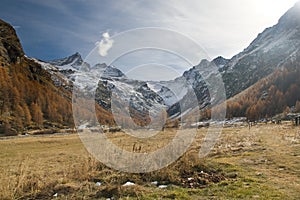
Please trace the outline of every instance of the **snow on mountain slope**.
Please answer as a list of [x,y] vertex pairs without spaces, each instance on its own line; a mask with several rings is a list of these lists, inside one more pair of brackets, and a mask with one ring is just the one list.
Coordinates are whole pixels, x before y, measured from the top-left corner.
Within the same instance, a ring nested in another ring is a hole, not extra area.
[[62,70],[78,70],[81,68],[79,67],[85,66],[89,68],[90,67],[89,64],[83,62],[81,55],[77,52],[76,53],[68,57],[62,58],[63,59],[58,59],[46,62],[52,65],[57,66]]
[[224,66],[227,62],[229,61],[221,57],[219,57],[211,62],[207,60],[202,60],[200,64],[195,66],[189,70],[184,72],[182,76],[170,81],[154,82],[149,82],[150,87],[160,95],[168,106],[172,106],[177,103],[181,101],[185,96],[189,96],[189,99],[192,95],[188,93],[195,93],[194,96],[198,98],[199,102],[203,102],[204,100],[209,101],[209,95],[207,94],[208,90],[207,85],[206,85],[211,76],[217,76],[218,70]]
[[170,106],[174,104],[184,97],[185,94],[187,93],[188,87],[185,82],[184,79],[185,78],[180,78],[173,80],[169,81],[155,82],[154,81],[148,82],[149,87],[154,91],[160,96],[163,98],[166,104],[166,105]]
[[130,80],[118,69],[112,66],[108,66],[105,64],[97,64],[91,67],[90,65],[82,60],[80,54],[77,53],[66,58],[46,62],[35,60],[52,74],[52,78],[59,85],[65,87],[67,82],[70,86],[70,84],[84,92],[95,94],[95,101],[100,105],[107,110],[112,111],[112,105],[114,110],[114,111],[126,113],[127,107],[136,113],[145,113],[149,112],[149,115],[154,116],[167,109],[164,101],[161,97],[148,87],[147,83],[142,81]]

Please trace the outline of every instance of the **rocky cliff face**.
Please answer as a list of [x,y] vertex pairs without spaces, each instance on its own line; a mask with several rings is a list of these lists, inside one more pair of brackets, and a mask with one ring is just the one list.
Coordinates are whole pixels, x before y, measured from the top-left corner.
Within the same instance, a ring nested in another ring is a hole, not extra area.
[[18,37],[17,36],[15,31],[12,26],[0,19],[0,65],[4,66],[6,64],[11,63],[15,63],[19,59],[24,56],[24,53]]

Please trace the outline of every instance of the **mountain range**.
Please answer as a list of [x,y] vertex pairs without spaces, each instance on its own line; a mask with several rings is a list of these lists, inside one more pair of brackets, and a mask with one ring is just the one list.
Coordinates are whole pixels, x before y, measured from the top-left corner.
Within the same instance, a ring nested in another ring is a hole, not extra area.
[[[224,83],[228,107],[227,117],[238,117],[245,116],[249,119],[254,120],[270,117],[288,110],[296,112],[299,106],[300,82],[298,77],[300,60],[300,3],[297,3],[294,7],[287,11],[274,26],[266,29],[244,50],[230,59],[218,57],[211,61],[203,60],[196,66],[184,72],[182,76],[170,81],[140,81],[127,78],[125,74],[115,66],[107,66],[104,62],[92,66],[84,61],[79,53],[60,59],[45,61],[27,57],[24,53],[19,40],[13,28],[4,21],[0,20],[0,79],[1,83],[0,98],[0,133],[9,133],[13,134],[25,132],[31,129],[55,127],[73,127],[71,106],[72,90],[76,87],[89,91],[95,91],[96,108],[98,120],[102,124],[116,124],[112,112],[120,114],[122,126],[134,126],[124,112],[123,105],[129,105],[129,113],[135,124],[141,126],[146,126],[150,123],[151,119],[163,110],[166,117],[173,120],[189,113],[189,106],[181,106],[191,104],[191,95],[194,94],[197,98],[197,102],[203,118],[208,118],[212,100],[206,80],[217,75],[210,70],[216,66]],[[95,85],[86,80],[96,79],[100,81]],[[82,109],[82,115],[90,111]]]

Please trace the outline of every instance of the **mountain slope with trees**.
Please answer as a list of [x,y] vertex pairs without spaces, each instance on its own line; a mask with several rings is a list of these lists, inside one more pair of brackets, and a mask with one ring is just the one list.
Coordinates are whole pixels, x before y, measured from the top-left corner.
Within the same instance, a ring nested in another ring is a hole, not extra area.
[[[13,27],[0,19],[0,107],[0,135],[14,135],[27,132],[31,130],[42,129],[57,131],[57,128],[70,128],[74,127],[72,108],[72,93],[71,88],[65,88],[54,83],[49,72],[42,68],[42,66],[33,60],[26,57],[19,40]],[[112,115],[96,104],[96,109],[99,121],[109,124],[113,123]],[[80,110],[81,114],[84,115],[91,111],[85,110]]]
[[291,112],[300,112],[300,60],[298,56],[297,59],[289,62],[281,69],[276,70],[275,72],[263,79],[262,79],[252,86],[238,95],[228,100],[227,105],[227,118],[238,117],[242,117],[246,116],[250,121],[256,121],[260,119],[269,118],[282,113],[287,114]]
[[7,135],[22,133],[29,129],[44,128],[48,126],[54,127],[54,123],[58,126],[72,126],[72,116],[71,109],[70,92],[62,88],[55,87],[50,75],[47,71],[43,70],[41,66],[26,57],[23,51],[22,47],[14,29],[7,23],[1,20],[0,21],[0,26],[1,30],[0,35],[0,102],[0,134],[9,134]]

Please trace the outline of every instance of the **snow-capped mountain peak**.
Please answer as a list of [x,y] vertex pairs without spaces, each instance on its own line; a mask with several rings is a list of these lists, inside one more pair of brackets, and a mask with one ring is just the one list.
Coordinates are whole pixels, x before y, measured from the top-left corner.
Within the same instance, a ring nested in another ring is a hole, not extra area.
[[75,64],[75,63],[79,65],[83,62],[81,55],[77,52],[76,53],[70,56],[64,58],[52,60],[47,62],[51,64],[53,65],[60,66],[62,66],[71,64]]
[[91,67],[88,65],[90,64],[85,63],[82,58],[80,54],[77,51],[76,53],[70,56],[64,58],[52,60],[46,62],[52,65],[57,66],[59,69],[64,70],[80,70],[82,67],[87,68]]

